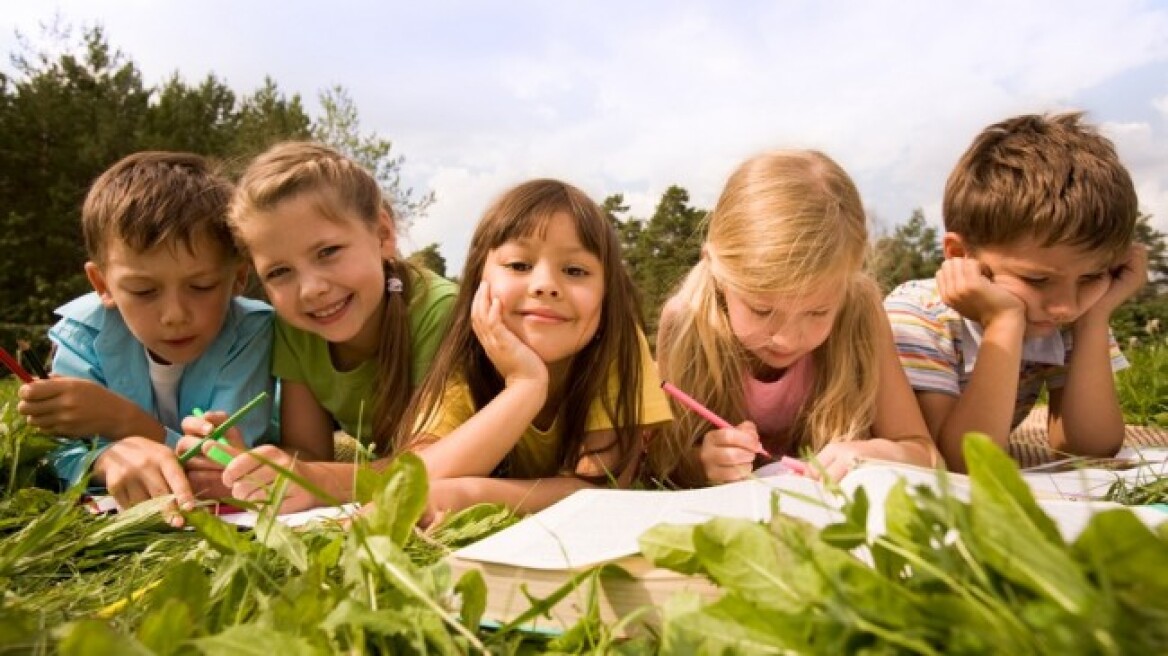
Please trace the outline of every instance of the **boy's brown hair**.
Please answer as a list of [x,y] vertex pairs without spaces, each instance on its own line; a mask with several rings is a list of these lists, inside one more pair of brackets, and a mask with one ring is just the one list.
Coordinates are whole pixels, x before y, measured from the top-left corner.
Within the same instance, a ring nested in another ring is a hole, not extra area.
[[88,259],[104,265],[110,240],[118,239],[135,252],[144,252],[164,243],[181,244],[191,251],[196,237],[206,236],[223,248],[223,252],[232,257],[237,253],[226,217],[233,188],[230,181],[216,170],[208,160],[196,154],[175,152],[145,151],[129,155],[117,162],[99,176],[90,188],[82,208],[82,227]]
[[950,174],[945,190],[943,205],[945,229],[961,236],[973,248],[1008,244],[1031,236],[1045,247],[1062,243],[1116,255],[1131,244],[1138,214],[1138,200],[1130,175],[1120,161],[1112,143],[1082,119],[1082,112],[1051,115],[1022,115],[991,125],[978,135]]

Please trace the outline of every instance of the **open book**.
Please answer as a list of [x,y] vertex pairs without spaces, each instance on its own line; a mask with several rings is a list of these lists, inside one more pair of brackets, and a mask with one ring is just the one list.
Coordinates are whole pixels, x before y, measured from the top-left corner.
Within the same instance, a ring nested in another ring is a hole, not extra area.
[[[779,511],[820,527],[842,521],[842,500],[812,479],[788,474],[755,478],[731,484],[686,491],[582,490],[502,531],[453,553],[447,560],[456,577],[470,569],[480,570],[488,587],[486,620],[509,622],[531,608],[530,597],[543,600],[577,574],[597,565],[618,565],[599,572],[594,590],[581,585],[549,609],[551,620],[536,618],[528,627],[555,631],[572,625],[587,608],[590,594],[595,594],[601,620],[610,624],[638,609],[644,609],[643,623],[656,624],[655,608],[677,592],[690,591],[709,601],[720,597],[719,589],[707,580],[651,567],[639,554],[638,537],[659,523],[698,524],[719,516],[765,521],[770,518],[773,494],[778,493]],[[884,532],[884,498],[899,481],[915,486],[941,487],[937,471],[900,464],[869,461],[846,475],[839,486],[850,497],[861,486],[869,497],[868,533],[875,536]],[[1036,494],[1045,512],[1050,515],[1067,541],[1075,538],[1099,510],[1117,505],[1100,501],[1064,499],[1056,493]],[[970,493],[969,477],[947,473],[944,479],[953,495],[967,501]],[[1168,519],[1168,513],[1150,508],[1133,508],[1137,517],[1150,526]],[[1039,472],[1031,475],[1039,482],[1048,479],[1052,474]]]

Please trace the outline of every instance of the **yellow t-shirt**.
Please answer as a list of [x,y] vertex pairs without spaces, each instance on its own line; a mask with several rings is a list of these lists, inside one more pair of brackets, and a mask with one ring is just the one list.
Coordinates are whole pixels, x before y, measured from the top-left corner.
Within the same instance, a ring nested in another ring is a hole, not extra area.
[[[556,453],[561,436],[557,417],[547,431],[542,431],[532,425],[528,426],[512,451],[509,478],[534,478],[555,476],[560,473]],[[476,412],[468,385],[460,378],[451,382],[444,392],[442,400],[434,415],[417,433],[440,439],[448,435],[472,417]],[[648,426],[669,422],[673,419],[669,404],[662,390],[654,361],[644,334],[638,331],[641,353],[642,384],[641,397],[641,426]],[[596,398],[591,403],[585,425],[585,432],[601,431],[613,428],[611,418],[606,411],[602,399]],[[610,405],[615,403],[619,388],[617,371],[614,366],[609,373],[607,391]]]

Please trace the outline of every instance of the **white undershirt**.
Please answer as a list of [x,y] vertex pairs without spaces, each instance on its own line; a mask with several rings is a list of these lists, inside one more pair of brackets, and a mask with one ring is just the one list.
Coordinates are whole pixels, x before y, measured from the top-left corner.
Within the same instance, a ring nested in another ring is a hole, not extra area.
[[174,430],[181,432],[180,419],[178,415],[177,400],[178,387],[186,365],[162,364],[157,362],[147,349],[147,358],[149,365],[149,372],[159,421],[165,426]]

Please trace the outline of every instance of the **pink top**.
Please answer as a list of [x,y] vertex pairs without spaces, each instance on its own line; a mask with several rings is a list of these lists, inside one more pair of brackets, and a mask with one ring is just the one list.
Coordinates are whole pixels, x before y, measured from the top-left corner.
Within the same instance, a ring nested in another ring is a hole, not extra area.
[[[744,381],[744,394],[747,416],[756,426],[764,444],[769,447],[781,445],[775,443],[780,437],[785,441],[798,413],[810,396],[814,380],[814,364],[812,355],[808,354],[790,366],[778,380],[771,382],[760,381],[747,374]],[[787,452],[791,445],[783,443],[775,456]]]

